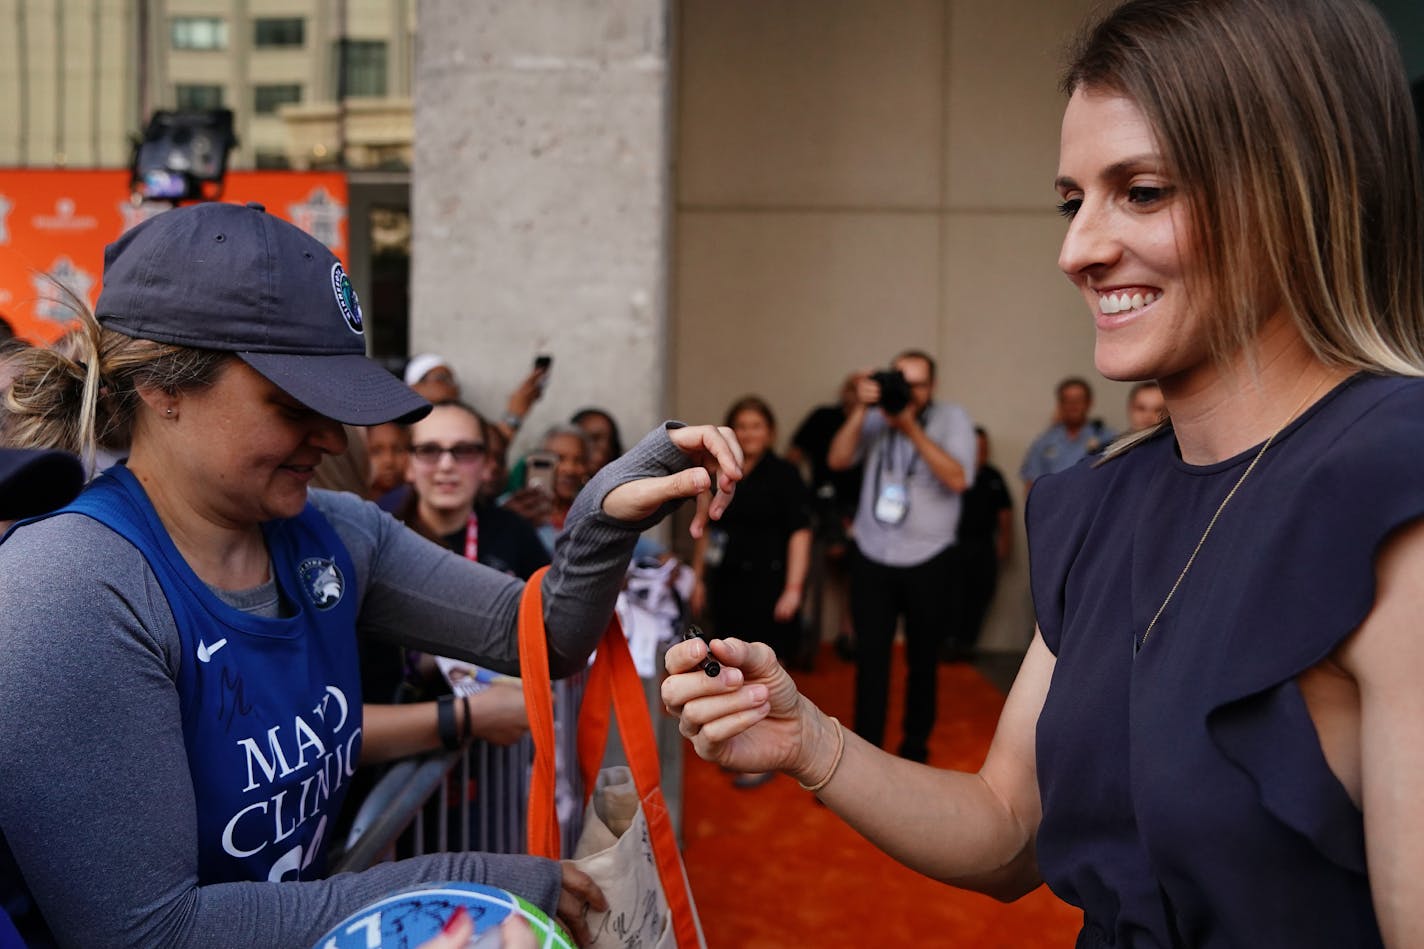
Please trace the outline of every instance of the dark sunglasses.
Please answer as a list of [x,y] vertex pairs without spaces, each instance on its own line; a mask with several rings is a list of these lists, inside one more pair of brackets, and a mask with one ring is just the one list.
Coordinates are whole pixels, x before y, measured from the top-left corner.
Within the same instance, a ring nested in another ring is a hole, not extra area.
[[485,443],[471,442],[462,442],[449,446],[445,446],[432,442],[411,445],[410,451],[413,457],[419,462],[426,464],[436,464],[447,451],[457,464],[469,464],[477,462],[485,457],[487,449]]

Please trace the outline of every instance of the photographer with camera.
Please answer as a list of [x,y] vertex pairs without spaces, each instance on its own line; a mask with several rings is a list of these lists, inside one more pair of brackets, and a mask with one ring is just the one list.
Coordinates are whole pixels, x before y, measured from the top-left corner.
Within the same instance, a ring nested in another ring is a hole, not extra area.
[[976,449],[973,423],[960,405],[932,402],[936,363],[928,354],[913,349],[897,356],[889,371],[859,373],[856,382],[857,401],[832,441],[827,464],[838,471],[864,461],[864,479],[853,531],[859,553],[851,573],[851,609],[857,639],[854,732],[873,744],[883,745],[892,644],[898,619],[904,616],[908,673],[903,735],[897,754],[914,761],[926,761],[928,739],[936,718],[936,668],[939,648],[958,613],[959,575],[955,542],[961,507],[960,496],[972,482]]

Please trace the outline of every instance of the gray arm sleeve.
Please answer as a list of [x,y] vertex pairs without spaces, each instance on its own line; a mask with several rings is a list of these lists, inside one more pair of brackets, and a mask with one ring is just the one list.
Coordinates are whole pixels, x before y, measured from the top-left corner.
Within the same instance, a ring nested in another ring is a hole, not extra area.
[[[361,634],[428,652],[471,660],[500,672],[518,674],[517,613],[523,582],[468,560],[418,536],[372,504],[352,495],[313,491],[313,500],[333,525],[356,564]],[[689,466],[689,458],[668,439],[667,429],[680,423],[669,423],[649,434],[626,454],[601,470],[578,495],[556,542],[554,560],[543,582],[544,611],[548,637],[551,674],[558,679],[581,670],[608,624],[633,549],[641,531],[663,519],[674,504],[637,525],[618,521],[602,513],[602,501],[613,488],[629,481],[672,474]]]

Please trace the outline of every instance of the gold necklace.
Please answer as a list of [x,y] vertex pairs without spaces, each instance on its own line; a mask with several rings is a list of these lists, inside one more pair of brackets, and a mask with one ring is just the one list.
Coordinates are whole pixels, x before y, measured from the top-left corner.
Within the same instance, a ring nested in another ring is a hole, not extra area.
[[1221,502],[1206,527],[1179,575],[1147,627],[1141,639],[1134,642],[1134,657],[1140,652],[1154,628],[1189,571],[1209,535],[1226,507],[1258,464],[1266,451],[1278,436],[1295,418],[1324,383],[1326,379],[1321,379],[1306,395],[1285,420],[1265,441],[1249,465]]

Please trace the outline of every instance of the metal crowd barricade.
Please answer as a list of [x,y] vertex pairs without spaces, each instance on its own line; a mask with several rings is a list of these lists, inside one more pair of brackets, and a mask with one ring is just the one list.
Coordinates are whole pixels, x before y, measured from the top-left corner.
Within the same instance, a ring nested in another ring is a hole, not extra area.
[[[527,804],[533,753],[532,740],[527,736],[518,743],[503,747],[476,740],[460,751],[440,752],[401,761],[391,766],[361,804],[340,857],[333,862],[331,873],[358,871],[397,857],[456,850],[496,853],[524,853],[527,840]],[[583,791],[577,768],[577,721],[585,685],[585,672],[553,683],[558,770],[576,806],[561,809],[560,820],[565,854],[573,853],[581,830]]]

